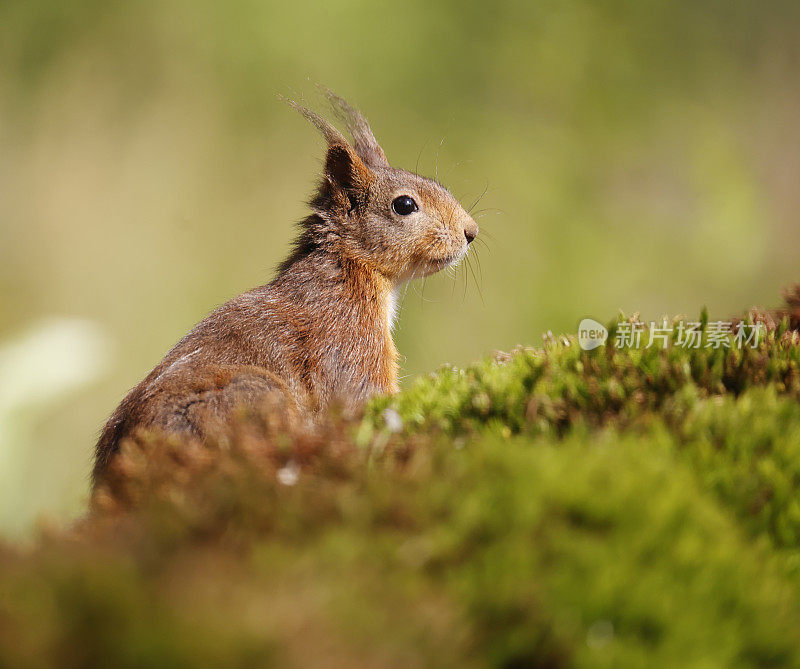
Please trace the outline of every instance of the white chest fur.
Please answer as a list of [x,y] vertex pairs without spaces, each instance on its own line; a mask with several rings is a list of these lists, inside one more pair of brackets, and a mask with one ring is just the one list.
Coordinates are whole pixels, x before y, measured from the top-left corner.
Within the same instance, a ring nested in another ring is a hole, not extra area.
[[388,328],[390,332],[393,330],[397,316],[397,290],[393,289],[387,293],[384,299],[384,311]]

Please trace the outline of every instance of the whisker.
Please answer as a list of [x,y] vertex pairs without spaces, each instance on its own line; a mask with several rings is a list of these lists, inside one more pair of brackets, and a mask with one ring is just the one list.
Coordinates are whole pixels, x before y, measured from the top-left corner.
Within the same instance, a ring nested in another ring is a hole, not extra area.
[[501,209],[497,208],[483,208],[475,212],[476,215],[480,214],[489,213],[507,215],[507,212]]
[[476,251],[474,255],[478,268],[480,280],[481,286],[483,282],[482,264],[480,259],[480,255]]
[[482,294],[482,290],[472,267],[471,263],[469,261],[467,265],[474,281],[479,294],[480,300],[481,298],[482,305],[485,309],[486,305]]
[[[424,298],[423,297],[419,291],[416,284],[414,284],[413,287],[414,294],[418,297],[422,298],[423,303],[424,302]],[[423,279],[423,284],[424,282],[424,277]]]
[[489,181],[487,178],[486,184],[482,192],[472,205],[466,212],[471,213],[472,211],[486,194],[488,190],[489,186]]
[[438,184],[438,167],[439,157],[440,151],[445,140],[445,137],[443,137],[437,148],[435,163],[435,180]]
[[419,164],[421,157],[422,154],[428,143],[430,138],[428,137],[423,144],[420,150],[416,161],[415,168],[415,173],[419,173]]
[[[475,239],[481,239],[479,238],[483,237],[487,238],[493,242],[496,241],[494,235],[490,232],[484,228],[481,228],[479,234],[480,236]],[[485,244],[485,240],[483,240],[484,242]]]
[[424,307],[424,303],[436,303],[439,301],[428,298],[426,298],[424,294],[427,283],[427,275],[422,277],[422,284],[421,293],[417,288],[415,284],[414,291],[416,295],[420,298]]
[[416,267],[412,273],[411,278],[407,281],[405,286],[401,303],[404,302],[409,288],[413,281],[417,271]]
[[491,249],[486,241],[480,237],[476,237],[475,241],[481,243],[486,250],[491,256]]

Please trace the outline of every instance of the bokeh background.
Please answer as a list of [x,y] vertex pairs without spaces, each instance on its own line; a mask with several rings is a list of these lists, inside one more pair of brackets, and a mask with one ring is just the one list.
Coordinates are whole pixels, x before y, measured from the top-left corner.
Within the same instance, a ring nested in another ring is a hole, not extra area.
[[487,190],[477,208],[485,245],[455,279],[439,275],[411,287],[405,298],[397,336],[406,382],[444,363],[463,364],[492,350],[539,343],[543,330],[572,332],[586,315],[607,321],[621,309],[655,319],[662,314],[696,314],[704,304],[720,319],[755,304],[775,304],[781,287],[800,277],[800,122],[800,4],[793,0],[533,1],[278,2],[269,0],[137,0],[5,0],[0,3],[0,532],[20,536],[40,517],[73,518],[85,503],[91,454],[98,429],[120,399],[198,319],[224,299],[269,279],[287,250],[319,168],[324,146],[311,127],[275,98],[279,92],[323,109],[313,82],[324,82],[364,111],[393,164],[437,176],[467,205]]

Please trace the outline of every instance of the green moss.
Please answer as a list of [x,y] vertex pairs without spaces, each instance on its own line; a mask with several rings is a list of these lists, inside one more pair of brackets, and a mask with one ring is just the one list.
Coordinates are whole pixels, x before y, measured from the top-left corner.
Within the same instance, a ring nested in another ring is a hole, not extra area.
[[0,666],[293,666],[322,665],[527,666],[794,666],[800,664],[800,353],[797,334],[783,322],[754,350],[600,349],[587,353],[568,340],[481,361],[464,370],[442,368],[394,398],[377,398],[358,419],[333,417],[315,434],[276,435],[260,420],[244,421],[228,441],[201,445],[153,438],[128,445],[93,500],[93,513],[76,528],[50,531],[27,550],[0,553]]

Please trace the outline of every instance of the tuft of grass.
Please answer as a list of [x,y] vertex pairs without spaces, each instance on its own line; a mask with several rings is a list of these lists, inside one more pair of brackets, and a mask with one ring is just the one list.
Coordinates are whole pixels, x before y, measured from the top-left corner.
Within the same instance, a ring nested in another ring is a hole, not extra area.
[[756,348],[602,348],[584,353],[571,338],[551,339],[541,348],[494,355],[463,370],[447,368],[420,379],[401,395],[376,399],[358,416],[331,415],[314,432],[279,432],[268,416],[243,416],[226,439],[202,444],[149,435],[127,443],[92,500],[90,514],[74,527],[44,529],[32,548],[0,548],[0,666],[544,666],[673,666],[779,667],[800,665],[800,340],[792,313],[749,313],[746,318],[766,323],[766,336]]

